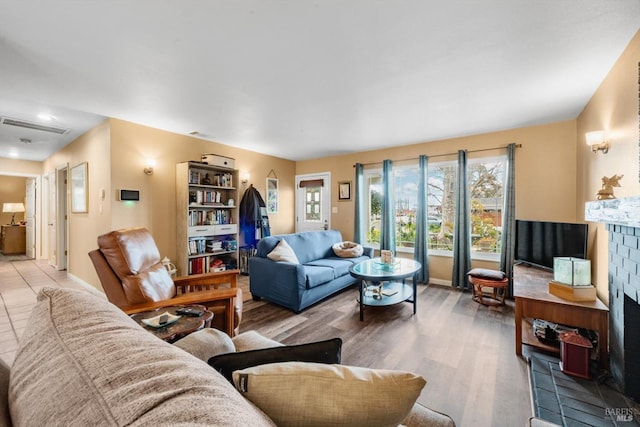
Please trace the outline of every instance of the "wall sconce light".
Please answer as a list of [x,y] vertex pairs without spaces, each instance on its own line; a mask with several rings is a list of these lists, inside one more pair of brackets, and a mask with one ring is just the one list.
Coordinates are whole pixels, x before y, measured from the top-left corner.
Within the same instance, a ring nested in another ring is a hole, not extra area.
[[609,139],[607,131],[603,130],[595,131],[589,132],[585,134],[587,146],[588,144],[591,148],[593,153],[597,153],[598,151],[602,151],[604,155],[608,152],[609,146]]
[[241,175],[241,184],[244,186],[246,186],[249,180],[250,176],[249,172],[242,172]]
[[154,172],[154,168],[156,165],[156,161],[153,159],[146,159],[145,163],[145,167],[143,170],[146,175],[152,175]]

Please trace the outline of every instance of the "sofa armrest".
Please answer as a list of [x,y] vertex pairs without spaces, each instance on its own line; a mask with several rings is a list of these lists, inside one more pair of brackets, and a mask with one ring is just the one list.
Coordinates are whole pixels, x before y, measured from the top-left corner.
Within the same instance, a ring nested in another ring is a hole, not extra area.
[[416,402],[413,407],[409,415],[402,422],[402,426],[411,427],[455,427],[455,423],[451,417],[426,407]]
[[370,257],[368,258],[373,258],[374,256],[374,248],[372,247],[363,247],[363,255]]

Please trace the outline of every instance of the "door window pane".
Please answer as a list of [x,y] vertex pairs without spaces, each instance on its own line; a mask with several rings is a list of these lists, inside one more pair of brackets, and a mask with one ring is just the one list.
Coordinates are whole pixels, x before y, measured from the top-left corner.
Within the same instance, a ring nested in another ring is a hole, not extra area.
[[312,222],[317,222],[321,221],[320,207],[321,197],[321,191],[322,187],[318,186],[313,187],[304,187],[305,191],[305,198],[306,202],[305,211],[305,221]]

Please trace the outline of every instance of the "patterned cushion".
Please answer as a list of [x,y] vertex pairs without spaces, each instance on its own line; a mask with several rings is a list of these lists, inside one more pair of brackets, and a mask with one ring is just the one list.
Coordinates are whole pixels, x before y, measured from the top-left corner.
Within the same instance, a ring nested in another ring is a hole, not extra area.
[[204,362],[177,348],[160,340],[140,327],[114,305],[87,292],[64,289],[45,288],[41,291],[19,345],[12,368],[9,389],[9,405],[14,425],[46,425],[54,420],[59,425],[238,425],[274,425],[263,413],[237,393],[227,381]]
[[280,427],[305,425],[310,426],[330,425],[335,426],[396,426],[408,416],[426,382],[422,377],[408,372],[371,369],[338,365],[298,362],[285,362],[257,366],[233,372],[233,379],[236,386],[244,395],[266,413]]

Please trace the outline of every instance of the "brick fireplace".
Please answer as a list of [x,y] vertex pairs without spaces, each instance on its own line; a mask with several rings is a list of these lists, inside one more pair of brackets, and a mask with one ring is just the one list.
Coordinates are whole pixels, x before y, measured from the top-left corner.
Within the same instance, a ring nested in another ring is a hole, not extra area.
[[640,196],[622,199],[606,200],[586,203],[585,220],[605,223],[609,233],[608,246],[609,328],[610,372],[624,394],[640,402]]

